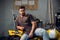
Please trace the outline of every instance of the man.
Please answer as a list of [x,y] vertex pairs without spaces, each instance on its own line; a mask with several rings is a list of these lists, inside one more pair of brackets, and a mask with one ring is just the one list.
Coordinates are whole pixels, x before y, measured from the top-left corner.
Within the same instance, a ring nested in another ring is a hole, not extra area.
[[27,40],[28,38],[32,38],[34,33],[35,35],[39,36],[42,36],[43,38],[43,40],[49,40],[48,34],[47,33],[44,29],[40,28],[36,28],[36,22],[34,20],[33,16],[29,14],[26,14],[25,11],[25,7],[23,6],[21,6],[18,10],[20,14],[21,15],[17,16],[16,21],[16,28],[21,30],[25,31],[25,32],[20,39],[21,40]]

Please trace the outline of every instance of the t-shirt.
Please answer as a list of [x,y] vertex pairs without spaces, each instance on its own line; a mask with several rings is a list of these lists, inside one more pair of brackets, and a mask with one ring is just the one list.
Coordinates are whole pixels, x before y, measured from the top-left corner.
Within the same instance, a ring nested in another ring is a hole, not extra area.
[[31,22],[35,20],[34,19],[32,15],[30,14],[25,14],[24,17],[19,16],[21,15],[17,16],[16,21],[16,26],[23,26],[25,31],[25,33],[29,34],[32,28],[32,26]]

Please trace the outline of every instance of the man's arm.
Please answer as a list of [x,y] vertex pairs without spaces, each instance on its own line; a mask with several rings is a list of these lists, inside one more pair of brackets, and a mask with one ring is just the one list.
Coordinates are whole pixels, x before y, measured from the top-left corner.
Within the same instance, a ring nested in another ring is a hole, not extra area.
[[17,29],[19,29],[23,30],[25,28],[21,26],[20,27],[18,23],[19,17],[20,16],[17,16],[16,21],[15,23],[17,24],[15,24]]
[[32,28],[30,32],[31,33],[33,33],[35,29],[36,25],[36,23],[34,21],[30,23],[32,23]]
[[17,26],[16,25],[17,29],[19,29],[23,30],[25,28],[21,26]]
[[33,33],[36,27],[36,22],[32,21],[34,22],[30,22],[32,23],[32,28],[29,34],[29,37],[32,37],[33,35]]

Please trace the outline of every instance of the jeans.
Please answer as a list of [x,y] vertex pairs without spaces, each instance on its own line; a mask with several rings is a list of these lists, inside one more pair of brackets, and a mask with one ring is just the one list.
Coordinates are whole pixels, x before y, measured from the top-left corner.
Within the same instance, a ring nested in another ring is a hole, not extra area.
[[[49,40],[49,37],[46,31],[47,30],[45,30],[41,28],[37,28],[34,33],[34,34],[38,36],[43,37],[43,40]],[[27,40],[29,38],[27,34],[23,34],[21,38],[19,39],[22,40]]]

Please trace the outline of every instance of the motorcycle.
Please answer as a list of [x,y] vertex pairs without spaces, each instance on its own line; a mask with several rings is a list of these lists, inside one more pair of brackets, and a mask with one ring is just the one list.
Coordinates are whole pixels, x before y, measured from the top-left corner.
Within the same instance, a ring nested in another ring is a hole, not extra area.
[[[16,30],[18,31],[14,30],[8,30],[8,35],[9,33],[10,40],[19,40],[24,33],[22,30]],[[34,38],[27,39],[30,40],[40,40],[40,37],[36,36],[32,37]]]

